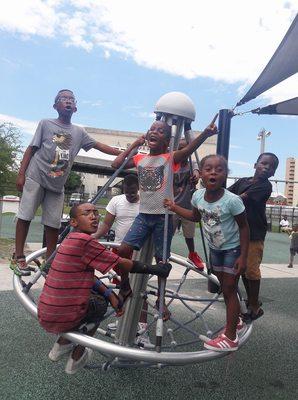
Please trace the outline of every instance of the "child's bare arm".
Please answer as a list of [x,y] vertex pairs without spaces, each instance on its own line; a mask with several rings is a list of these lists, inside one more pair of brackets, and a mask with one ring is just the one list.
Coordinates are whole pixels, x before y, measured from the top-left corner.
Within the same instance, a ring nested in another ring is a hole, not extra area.
[[148,274],[152,274],[163,278],[167,278],[171,270],[172,266],[168,263],[163,264],[161,263],[156,265],[146,264],[142,262],[123,258],[119,258],[118,265],[120,268],[127,272],[134,273]]
[[239,257],[236,261],[235,263],[235,267],[237,270],[237,275],[240,275],[244,273],[246,268],[247,260],[248,250],[250,235],[249,228],[247,220],[245,210],[244,212],[234,217],[237,223],[239,228],[240,238],[240,243],[241,253]]
[[183,149],[175,151],[173,157],[175,163],[178,163],[190,156],[207,138],[212,136],[218,133],[217,128],[215,124],[218,114],[216,114],[211,123],[204,130],[201,134],[186,146]]
[[93,147],[94,148],[102,152],[107,154],[112,155],[118,156],[121,152],[121,151],[108,145],[98,142],[97,141]]
[[[131,152],[134,149],[144,144],[145,142],[145,137],[143,134],[141,137],[134,141],[128,149],[118,155],[115,160],[111,163],[112,168],[117,169],[122,165],[126,158]],[[134,167],[134,163],[133,160],[129,160],[126,165],[125,168],[126,169]]]
[[164,203],[165,208],[167,208],[171,211],[175,212],[178,215],[182,217],[191,221],[198,222],[201,220],[201,216],[198,210],[199,209],[197,209],[193,207],[192,210],[186,209],[176,204],[172,201],[170,199],[166,199],[165,198]]
[[25,183],[25,173],[27,169],[31,159],[35,152],[36,152],[37,148],[32,146],[28,146],[23,156],[18,174],[16,181],[16,186],[18,191],[22,192],[23,191],[23,187]]
[[111,228],[114,222],[115,218],[115,216],[108,212],[107,212],[103,221],[99,226],[96,233],[95,233],[91,235],[94,239],[98,239],[108,233],[108,232]]

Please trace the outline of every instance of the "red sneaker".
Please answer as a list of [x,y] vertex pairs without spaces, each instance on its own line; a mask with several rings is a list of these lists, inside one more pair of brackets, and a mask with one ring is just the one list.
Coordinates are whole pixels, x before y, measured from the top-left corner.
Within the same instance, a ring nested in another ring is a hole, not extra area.
[[203,271],[204,269],[204,264],[202,260],[198,254],[197,252],[190,252],[188,256],[188,258],[195,266],[198,270]]
[[209,341],[204,343],[204,347],[207,349],[220,352],[229,352],[238,350],[238,347],[239,341],[237,336],[235,340],[230,339],[223,333],[214,339],[209,340]]

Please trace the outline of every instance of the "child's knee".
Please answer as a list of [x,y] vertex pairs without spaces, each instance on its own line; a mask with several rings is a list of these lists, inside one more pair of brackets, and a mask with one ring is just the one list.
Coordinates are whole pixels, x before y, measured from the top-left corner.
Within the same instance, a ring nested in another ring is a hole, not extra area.
[[222,287],[223,295],[226,297],[230,297],[228,296],[235,295],[237,292],[237,286],[236,282],[224,282],[222,283]]
[[118,249],[118,255],[123,258],[131,258],[132,253],[133,249],[132,247],[124,243],[122,243]]

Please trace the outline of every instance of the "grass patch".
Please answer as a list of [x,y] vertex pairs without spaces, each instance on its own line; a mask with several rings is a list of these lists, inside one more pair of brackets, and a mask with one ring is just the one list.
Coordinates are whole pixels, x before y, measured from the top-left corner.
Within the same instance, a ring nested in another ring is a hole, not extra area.
[[7,259],[11,256],[14,250],[15,241],[12,239],[0,238],[0,258]]

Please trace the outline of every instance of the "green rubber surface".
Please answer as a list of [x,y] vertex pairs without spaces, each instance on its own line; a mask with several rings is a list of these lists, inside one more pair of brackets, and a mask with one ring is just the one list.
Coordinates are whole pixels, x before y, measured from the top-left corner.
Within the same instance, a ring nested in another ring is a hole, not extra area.
[[[113,369],[103,373],[100,369],[85,369],[72,376],[64,374],[65,359],[53,364],[47,356],[55,338],[47,334],[39,327],[38,322],[25,312],[11,291],[0,292],[1,299],[0,303],[1,321],[0,329],[1,345],[1,368],[0,372],[1,390],[1,400],[40,400],[113,399],[121,400],[152,399],[185,399],[232,400],[237,399],[246,400],[293,400],[298,398],[297,381],[297,359],[298,354],[297,337],[297,278],[285,279],[262,279],[262,299],[265,315],[254,323],[253,333],[248,343],[237,352],[224,358],[201,364],[178,367],[169,367],[162,369]],[[191,293],[195,291],[197,285],[207,283],[191,280],[186,283]],[[220,306],[214,316],[224,319],[224,308]],[[93,362],[103,362],[103,357],[96,353]]]

